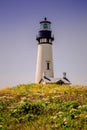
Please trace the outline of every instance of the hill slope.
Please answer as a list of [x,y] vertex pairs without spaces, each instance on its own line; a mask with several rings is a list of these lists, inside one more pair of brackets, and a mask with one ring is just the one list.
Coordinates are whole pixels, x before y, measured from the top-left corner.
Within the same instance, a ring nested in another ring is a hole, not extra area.
[[47,130],[87,130],[87,87],[85,86],[70,86],[64,85],[66,86],[61,86],[53,84],[49,85],[40,85],[30,84],[28,85],[21,85],[11,88],[5,88],[0,90],[0,130]]

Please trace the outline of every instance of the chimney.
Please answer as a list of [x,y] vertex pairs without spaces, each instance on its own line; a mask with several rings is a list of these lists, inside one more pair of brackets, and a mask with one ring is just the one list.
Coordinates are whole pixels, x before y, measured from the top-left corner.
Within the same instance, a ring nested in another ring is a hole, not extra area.
[[66,72],[63,72],[63,78],[66,78]]

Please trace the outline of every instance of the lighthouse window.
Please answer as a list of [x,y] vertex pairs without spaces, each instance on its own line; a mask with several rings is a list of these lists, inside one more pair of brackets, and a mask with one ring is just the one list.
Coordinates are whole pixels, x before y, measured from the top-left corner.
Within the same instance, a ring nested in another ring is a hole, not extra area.
[[49,39],[49,43],[51,43],[51,39]]
[[44,40],[44,42],[48,41],[45,39],[47,38],[42,39]]
[[44,43],[45,42],[46,44],[47,40],[46,38],[42,38],[41,40],[40,38],[40,42]]
[[41,38],[40,40],[40,44],[42,42]]
[[48,28],[47,23],[44,23],[43,27],[44,25],[44,29],[47,29]]
[[47,62],[47,70],[51,69],[50,68],[49,66],[49,62]]
[[41,23],[40,26],[40,30],[51,30],[51,26],[50,23],[48,23],[44,22],[46,23]]

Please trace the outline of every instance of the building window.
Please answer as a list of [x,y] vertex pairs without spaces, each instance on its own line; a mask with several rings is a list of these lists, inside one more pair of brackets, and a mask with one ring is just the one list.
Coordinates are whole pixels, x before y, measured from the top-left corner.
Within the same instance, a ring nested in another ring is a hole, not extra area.
[[43,42],[47,42],[47,39],[45,38],[44,37]]
[[48,29],[48,27],[47,23],[44,23],[43,25],[43,29]]
[[51,26],[50,23],[41,23],[40,26],[40,30],[51,30]]
[[47,41],[47,39],[45,38],[41,38],[40,41],[42,43],[46,43]]
[[50,64],[51,63],[47,62],[47,70],[51,69],[50,68]]
[[51,39],[49,39],[49,43],[51,43]]
[[42,39],[40,39],[40,44],[42,41]]

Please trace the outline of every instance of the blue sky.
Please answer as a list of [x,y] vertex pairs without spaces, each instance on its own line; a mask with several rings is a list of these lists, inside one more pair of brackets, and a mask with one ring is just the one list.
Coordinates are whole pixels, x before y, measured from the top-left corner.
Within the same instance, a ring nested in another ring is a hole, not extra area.
[[39,22],[45,17],[47,17],[52,23],[52,31],[54,35],[55,39],[54,43],[53,44],[53,53],[54,73],[55,77],[62,77],[62,72],[67,72],[67,75],[73,84],[86,85],[87,85],[87,0],[0,0],[0,87],[13,86],[20,84],[34,83],[35,79],[36,65],[37,51],[37,47],[36,34],[38,33],[39,29]]

